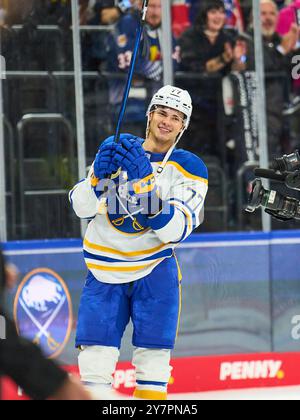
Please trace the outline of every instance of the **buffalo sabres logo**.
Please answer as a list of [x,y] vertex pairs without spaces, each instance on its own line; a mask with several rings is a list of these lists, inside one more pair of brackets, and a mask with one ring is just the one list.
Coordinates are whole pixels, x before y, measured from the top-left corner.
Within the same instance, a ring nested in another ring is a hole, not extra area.
[[38,269],[29,273],[23,280],[19,287],[15,298],[14,307],[14,314],[17,327],[20,335],[24,336],[41,346],[44,351],[49,358],[55,358],[62,352],[70,336],[72,324],[72,310],[70,296],[67,288],[63,280],[54,272],[48,269]]

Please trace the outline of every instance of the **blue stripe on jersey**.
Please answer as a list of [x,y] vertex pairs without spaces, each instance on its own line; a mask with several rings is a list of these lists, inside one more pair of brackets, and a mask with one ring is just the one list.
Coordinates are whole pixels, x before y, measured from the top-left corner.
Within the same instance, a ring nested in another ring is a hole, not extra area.
[[166,382],[163,382],[149,381],[140,380],[136,380],[136,383],[140,385],[152,385],[161,386],[165,386],[169,383]]
[[171,220],[173,217],[175,213],[175,209],[174,206],[170,205],[168,205],[168,209],[170,209],[169,215],[164,213],[163,214],[164,208],[161,213],[152,218],[148,218],[148,224],[153,230],[157,230],[161,229],[167,225]]
[[116,259],[108,257],[97,255],[90,253],[89,252],[84,250],[84,258],[86,258],[111,263],[134,262],[149,261],[161,258],[168,257],[172,256],[173,252],[173,250],[172,249],[168,249],[163,251],[162,251],[151,256],[146,258],[135,261],[130,260],[130,261],[126,260]]
[[191,215],[194,215],[194,212],[188,204],[187,204],[182,200],[172,197],[173,198],[169,198],[168,200],[169,202],[172,201],[177,202],[183,205],[190,211]]
[[69,200],[71,204],[71,205],[73,209],[73,205],[72,196],[76,188],[76,186],[85,181],[87,179],[83,179],[81,180],[76,184],[75,185],[71,191],[70,190],[69,196]]
[[[195,213],[191,208],[190,206],[189,206],[183,201],[179,199],[174,198],[171,198],[167,200],[170,201],[174,201],[175,203],[177,202],[183,205],[188,209],[191,214],[192,217],[193,229],[196,227],[196,218]],[[178,208],[177,206],[176,208]]]

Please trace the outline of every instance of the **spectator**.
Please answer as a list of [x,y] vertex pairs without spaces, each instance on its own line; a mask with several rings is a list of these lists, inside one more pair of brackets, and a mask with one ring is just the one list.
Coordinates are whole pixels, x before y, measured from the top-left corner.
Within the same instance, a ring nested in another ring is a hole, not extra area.
[[80,25],[88,25],[94,16],[94,11],[93,9],[95,4],[95,0],[79,0],[80,10],[79,9],[80,19]]
[[[285,36],[290,30],[294,23],[300,26],[300,0],[294,0],[292,3],[280,10],[278,20],[277,27],[276,31],[278,32],[280,36]],[[300,95],[300,80],[294,80],[293,85],[293,90],[296,95]],[[300,40],[298,37],[297,50],[297,54],[299,54],[300,44]]]
[[222,0],[211,0],[203,3],[194,25],[185,32],[179,42],[181,50],[181,69],[186,72],[193,72],[199,74],[208,74],[212,77],[183,82],[184,87],[193,93],[194,109],[191,126],[190,135],[185,137],[185,148],[196,153],[209,154],[223,158],[223,145],[219,143],[219,135],[216,122],[220,111],[220,104],[218,100],[221,90],[221,78],[233,70],[240,71],[245,69],[244,56],[246,52],[244,42],[235,40],[232,34],[227,32],[224,28],[226,17],[224,4]]
[[[241,5],[239,0],[223,0],[224,4],[226,13],[226,21],[225,26],[228,28],[232,28],[238,31],[244,30],[244,20]],[[201,6],[205,0],[187,0],[190,4],[190,19],[193,24],[199,12]]]
[[7,17],[7,10],[5,9],[3,0],[0,0],[0,27],[5,26]]
[[[264,60],[265,70],[267,74],[266,85],[267,113],[268,137],[270,158],[288,151],[289,151],[289,145],[284,143],[284,128],[282,115],[285,103],[288,99],[290,91],[291,81],[291,57],[296,47],[299,35],[299,29],[295,23],[292,23],[289,31],[282,38],[276,30],[278,22],[278,11],[276,3],[271,0],[261,0],[261,22],[264,46]],[[254,47],[252,43],[249,47],[247,63],[247,70],[254,70],[255,66],[254,59]],[[250,31],[250,35],[253,36],[253,31]]]
[[[25,392],[29,396],[34,399],[82,400],[91,400],[90,396],[79,383],[78,380],[69,378],[67,373],[58,368],[52,361],[45,359],[38,347],[18,336],[12,320],[11,322],[6,316],[6,339],[0,339],[0,373],[9,377],[17,383]],[[0,249],[0,315],[5,316],[1,301],[4,289],[8,282],[11,287],[15,283],[17,274],[14,268],[10,266],[5,268],[3,256]]]
[[[129,124],[135,125],[140,122],[140,135],[142,135],[144,128],[144,117],[146,110],[147,98],[152,97],[153,91],[155,91],[162,85],[163,66],[160,40],[161,38],[161,0],[149,0],[146,22],[142,43],[143,47],[143,57],[141,53],[136,64],[133,84],[139,97],[130,97],[128,102],[127,111],[125,119],[128,124],[126,130],[134,129]],[[110,36],[107,54],[108,60],[107,65],[107,69],[111,74],[124,73],[127,75],[135,42],[136,30],[140,13],[135,10],[130,13],[122,15],[116,26],[114,33]],[[123,95],[125,83],[125,79],[118,79],[116,78],[109,81],[110,89],[110,104],[114,106],[115,114],[113,119],[116,120]],[[174,65],[176,65],[176,46],[174,40]],[[138,9],[141,9],[142,1],[137,2]]]
[[[104,69],[109,53],[108,49],[109,39],[109,30],[105,31],[86,33],[83,44],[83,66],[84,70],[93,71],[98,71]],[[87,22],[90,25],[101,26],[117,25],[121,18],[131,7],[129,0],[96,0],[94,7],[94,17]]]

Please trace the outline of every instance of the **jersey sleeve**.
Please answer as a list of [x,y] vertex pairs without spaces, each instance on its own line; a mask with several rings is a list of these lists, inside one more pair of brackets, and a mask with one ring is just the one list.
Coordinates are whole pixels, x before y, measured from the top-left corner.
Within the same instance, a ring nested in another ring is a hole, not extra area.
[[87,178],[82,180],[74,186],[72,190],[69,193],[69,200],[76,214],[79,218],[86,219],[91,219],[95,217],[98,211],[99,202],[95,188],[93,185],[93,168],[91,168]]
[[169,193],[168,198],[164,200],[162,209],[157,215],[148,218],[149,224],[163,243],[178,243],[186,239],[192,232],[196,228],[203,222],[204,207],[204,203],[208,188],[208,173],[205,165],[196,155],[191,155],[188,162],[186,162],[184,166],[174,163],[178,169],[180,175],[172,186]]

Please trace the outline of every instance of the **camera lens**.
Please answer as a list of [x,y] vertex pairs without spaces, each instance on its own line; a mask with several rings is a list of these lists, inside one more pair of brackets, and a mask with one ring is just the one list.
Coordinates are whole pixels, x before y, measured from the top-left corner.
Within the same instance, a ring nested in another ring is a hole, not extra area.
[[299,201],[291,197],[287,197],[274,190],[266,190],[262,185],[262,181],[259,179],[255,179],[251,184],[252,189],[249,197],[249,201],[248,205],[246,209],[247,212],[253,212],[261,206],[271,211],[277,215],[280,216],[292,218],[300,218],[300,208]]
[[300,156],[298,150],[296,152],[289,155],[285,155],[281,158],[274,159],[271,166],[274,170],[282,172],[291,172],[300,169]]
[[284,209],[285,202],[287,198],[278,192],[274,190],[265,190],[260,179],[255,179],[251,184],[251,190],[248,204],[246,210],[248,212],[254,212],[257,208],[261,206],[267,208],[271,210],[280,210]]
[[249,197],[248,204],[246,210],[248,212],[254,212],[262,203],[262,201],[265,191],[262,185],[262,181],[260,179],[256,179],[250,183],[251,189]]

